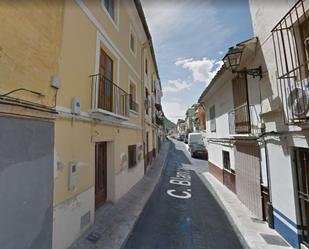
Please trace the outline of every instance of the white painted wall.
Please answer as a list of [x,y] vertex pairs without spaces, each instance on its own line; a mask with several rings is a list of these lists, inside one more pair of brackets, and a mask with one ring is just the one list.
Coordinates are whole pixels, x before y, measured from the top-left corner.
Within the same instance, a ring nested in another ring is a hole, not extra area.
[[270,167],[270,175],[273,198],[272,202],[274,207],[282,212],[286,216],[292,220],[296,222],[296,213],[295,206],[296,208],[295,197],[296,199],[293,180],[293,176],[292,167],[294,167],[290,154],[292,154],[291,147],[288,147],[287,140],[283,138],[275,137],[271,137],[267,139],[267,147],[270,153],[269,159]]
[[231,169],[235,170],[235,157],[234,148],[231,144],[227,143],[213,142],[208,142],[208,147],[209,161],[222,169],[223,169],[223,158],[222,151],[228,151],[230,155],[230,161]]
[[141,180],[144,175],[144,161],[142,160],[140,161],[139,161],[137,165],[129,169],[124,170],[117,174],[115,178],[115,186],[116,184],[115,193],[115,200],[113,201],[117,201],[126,193],[140,180]]
[[[70,199],[65,201],[58,205],[54,207],[53,228],[53,249],[65,249],[69,247],[73,241],[74,241],[94,223],[94,202],[95,204],[94,195],[94,187],[92,187],[84,192]],[[90,223],[81,230],[80,228],[81,222],[81,216],[85,215],[89,210],[91,215]]]
[[[302,130],[295,127],[288,127],[283,123],[282,99],[280,95],[276,74],[276,65],[275,52],[273,42],[271,35],[271,31],[275,26],[287,13],[296,2],[296,0],[268,1],[269,2],[261,1],[249,0],[250,9],[253,25],[254,35],[258,37],[260,43],[253,63],[255,66],[262,65],[263,77],[259,84],[261,95],[261,117],[265,123],[267,132],[274,131],[281,131],[279,132]],[[295,174],[295,166],[293,160],[293,155],[294,147],[301,147],[308,148],[308,143],[307,139],[309,136],[303,132],[295,132],[293,133],[286,133],[280,136],[266,136],[269,159],[272,198],[273,206],[289,219],[297,223],[297,205]],[[275,216],[284,224],[289,228],[296,233],[296,228],[290,225],[288,221],[275,212]],[[261,147],[261,163],[265,166],[264,146]],[[265,179],[265,171],[262,167],[262,175]]]
[[[234,105],[233,103],[233,99],[232,82],[229,80],[225,82],[225,77],[220,78],[216,83],[218,86],[212,90],[212,94],[207,95],[205,99],[204,98],[207,113],[206,118],[206,131],[208,139],[217,138],[230,138],[229,131],[228,111],[232,111]],[[216,131],[212,132],[210,129],[209,110],[215,104],[216,126]]]

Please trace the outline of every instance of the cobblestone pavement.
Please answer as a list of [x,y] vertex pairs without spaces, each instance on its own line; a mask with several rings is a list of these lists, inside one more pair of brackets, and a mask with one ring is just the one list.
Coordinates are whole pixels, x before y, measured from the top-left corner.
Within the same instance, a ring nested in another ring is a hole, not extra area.
[[207,161],[190,158],[183,143],[173,140],[168,157],[166,165],[159,182],[124,246],[123,249],[196,249],[200,248],[207,249],[217,248],[220,249],[241,249],[243,247],[237,235],[229,221],[225,213],[210,192],[202,182],[194,170],[203,171],[207,170]]

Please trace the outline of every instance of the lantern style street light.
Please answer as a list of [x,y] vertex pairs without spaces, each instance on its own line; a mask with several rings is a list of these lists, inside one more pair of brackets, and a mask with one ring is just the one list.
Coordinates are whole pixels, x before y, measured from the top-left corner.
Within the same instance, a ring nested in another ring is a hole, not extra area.
[[226,68],[232,71],[232,73],[243,73],[251,75],[254,78],[258,76],[259,76],[261,80],[262,76],[262,70],[260,65],[258,68],[250,69],[237,70],[240,64],[242,56],[243,50],[241,47],[237,46],[235,47],[230,47],[226,55],[224,56],[223,61]]

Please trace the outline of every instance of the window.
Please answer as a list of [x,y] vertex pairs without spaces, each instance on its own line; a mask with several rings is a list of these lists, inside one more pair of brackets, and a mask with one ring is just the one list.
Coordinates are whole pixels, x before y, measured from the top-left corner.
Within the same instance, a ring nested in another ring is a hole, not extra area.
[[228,151],[222,151],[223,163],[223,165],[224,169],[230,170],[230,155]]
[[113,112],[113,101],[114,103],[113,94],[113,61],[107,54],[104,50],[101,50],[100,57],[99,74],[100,72],[99,90],[98,103],[98,107],[101,109]]
[[135,166],[136,166],[137,162],[136,157],[137,159],[136,154],[136,150],[137,146],[135,145],[129,145],[128,148],[128,167],[131,168]]
[[112,19],[114,19],[114,14],[115,4],[115,0],[103,0],[104,4],[105,7],[109,14]]
[[215,105],[214,105],[209,108],[210,124],[210,128],[211,132],[215,132],[216,130],[216,126],[215,111]]
[[149,93],[147,88],[145,88],[145,98],[146,96],[145,103],[145,107],[146,115],[150,114],[149,113],[150,102],[149,99]]
[[136,102],[136,85],[131,81],[130,80],[129,93],[129,106],[130,110],[132,110],[136,112],[138,112],[138,106]]
[[148,74],[148,61],[146,57],[145,62],[145,72],[147,76]]
[[131,29],[130,33],[130,37],[129,44],[131,53],[132,52],[135,57],[136,55],[136,40],[135,35],[132,29]]

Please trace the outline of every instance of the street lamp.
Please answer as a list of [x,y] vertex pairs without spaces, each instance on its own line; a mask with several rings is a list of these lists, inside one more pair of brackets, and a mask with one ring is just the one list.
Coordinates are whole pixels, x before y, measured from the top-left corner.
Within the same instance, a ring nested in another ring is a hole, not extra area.
[[261,80],[262,76],[262,70],[260,65],[258,68],[250,69],[237,70],[237,69],[239,66],[241,61],[243,50],[242,48],[238,46],[239,47],[230,47],[226,55],[224,56],[223,61],[226,68],[231,70],[233,74],[234,73],[243,73],[251,75],[254,78],[258,76],[259,76]]

